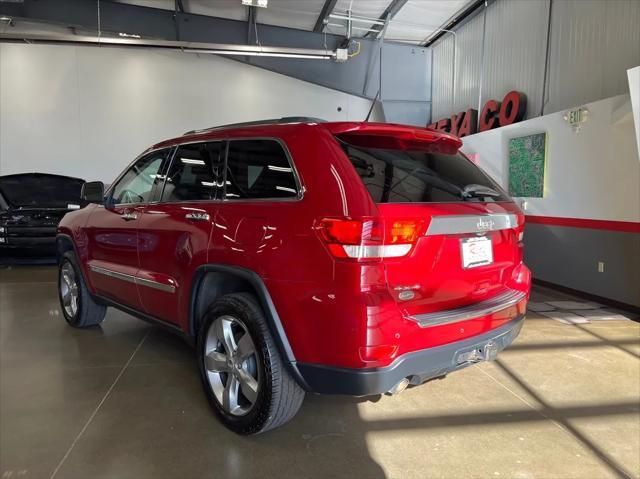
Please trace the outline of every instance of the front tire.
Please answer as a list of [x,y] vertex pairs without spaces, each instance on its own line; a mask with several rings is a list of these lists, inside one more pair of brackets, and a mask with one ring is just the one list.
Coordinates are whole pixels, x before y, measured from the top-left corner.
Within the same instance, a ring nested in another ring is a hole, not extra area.
[[61,308],[66,321],[72,326],[78,328],[84,328],[94,326],[100,324],[104,318],[106,311],[106,307],[96,302],[91,295],[87,288],[82,275],[78,266],[74,252],[68,251],[63,255],[59,264],[58,287],[58,291]]
[[198,354],[201,377],[206,395],[218,418],[230,429],[237,433],[245,435],[262,433],[280,426],[292,419],[299,409],[304,398],[304,392],[287,370],[280,356],[261,308],[252,295],[245,293],[225,295],[212,304],[206,312],[198,337]]

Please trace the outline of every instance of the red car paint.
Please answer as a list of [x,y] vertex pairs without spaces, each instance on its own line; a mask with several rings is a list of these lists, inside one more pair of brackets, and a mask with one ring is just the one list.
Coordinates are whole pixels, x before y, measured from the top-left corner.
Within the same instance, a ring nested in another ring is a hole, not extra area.
[[[373,146],[455,152],[462,144],[453,136],[417,127],[370,123],[299,123],[223,128],[176,138],[155,145],[152,149],[188,143],[239,138],[277,138],[287,146],[304,192],[302,198],[288,201],[230,200],[159,203],[109,207],[94,204],[65,216],[58,231],[72,238],[90,291],[188,331],[192,282],[197,268],[204,264],[231,265],[251,270],[262,279],[274,303],[295,358],[299,362],[351,368],[385,367],[406,353],[450,343],[488,332],[524,314],[530,287],[530,273],[523,264],[520,237],[524,227],[524,216],[514,202],[400,203],[375,204],[336,138],[352,143],[365,142]],[[318,228],[321,221],[328,218],[420,219],[422,230],[407,256],[360,261],[334,257]],[[493,244],[494,264],[464,270],[461,264],[460,239],[474,234],[423,235],[433,217],[508,214],[517,216],[517,226],[487,233]],[[492,298],[508,289],[526,293],[519,303],[488,315],[423,329],[410,317],[425,313],[459,308]],[[140,279],[137,284],[95,272],[88,266],[106,269]],[[185,213],[208,213],[210,221],[193,222],[185,219]],[[400,300],[399,293],[409,288],[414,296],[409,300]],[[166,289],[145,287],[145,279]],[[124,222],[123,213],[137,218]]]

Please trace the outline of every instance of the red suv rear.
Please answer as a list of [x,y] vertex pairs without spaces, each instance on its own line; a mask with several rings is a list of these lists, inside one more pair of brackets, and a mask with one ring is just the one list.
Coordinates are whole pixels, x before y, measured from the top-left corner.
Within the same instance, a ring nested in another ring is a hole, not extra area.
[[530,273],[522,262],[523,214],[501,188],[457,150],[462,144],[456,137],[416,127],[373,123],[331,123],[297,118],[233,125],[195,132],[156,145],[137,158],[104,195],[102,183],[87,183],[84,196],[95,204],[66,215],[59,227],[60,298],[64,316],[72,326],[82,327],[100,324],[109,305],[172,329],[196,345],[204,389],[217,415],[231,430],[248,435],[280,426],[294,416],[307,392],[363,396],[395,392],[483,360],[490,360],[513,341],[521,329],[530,287]]

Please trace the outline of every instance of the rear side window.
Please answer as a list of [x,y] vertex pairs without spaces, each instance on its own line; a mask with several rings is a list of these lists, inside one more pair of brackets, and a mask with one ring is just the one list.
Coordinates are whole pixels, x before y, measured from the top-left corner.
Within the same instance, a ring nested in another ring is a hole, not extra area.
[[377,203],[452,202],[470,201],[483,202],[510,201],[505,192],[474,164],[459,153],[453,154],[435,153],[424,151],[398,150],[356,147],[342,142],[343,148],[373,199]]
[[298,190],[293,169],[281,144],[274,140],[233,140],[229,141],[225,187],[225,199],[271,199],[294,198],[298,196]]
[[185,145],[178,147],[166,177],[162,198],[162,202],[177,202],[207,200],[215,199],[216,181],[224,156],[224,146],[222,142],[210,142]]

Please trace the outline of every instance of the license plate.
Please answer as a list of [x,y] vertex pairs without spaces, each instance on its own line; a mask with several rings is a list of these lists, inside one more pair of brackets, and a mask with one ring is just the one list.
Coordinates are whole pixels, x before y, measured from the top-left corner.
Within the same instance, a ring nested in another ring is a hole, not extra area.
[[490,238],[483,236],[481,237],[461,238],[462,263],[465,269],[491,264],[493,263],[493,257],[492,242]]

